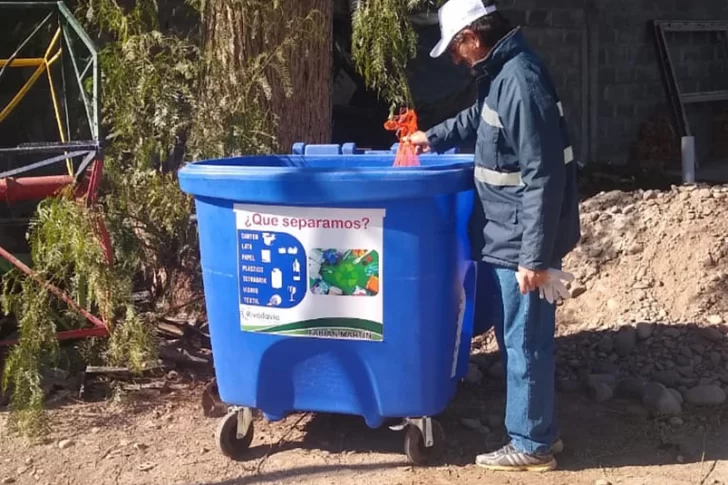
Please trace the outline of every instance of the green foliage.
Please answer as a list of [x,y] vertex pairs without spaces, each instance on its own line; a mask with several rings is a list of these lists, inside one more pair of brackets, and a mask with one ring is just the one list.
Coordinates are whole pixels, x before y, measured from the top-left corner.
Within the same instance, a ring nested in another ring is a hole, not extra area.
[[408,82],[406,69],[409,62],[416,56],[418,38],[408,18],[410,14],[416,11],[428,11],[444,3],[446,0],[359,0],[353,17],[352,56],[356,66],[369,88],[376,90],[380,96],[395,106],[412,106],[412,97]]
[[111,336],[106,354],[108,362],[115,366],[126,366],[134,372],[140,372],[152,363],[151,357],[156,356],[156,339],[152,332],[150,323],[141,318],[130,304],[126,306],[126,314],[122,323]]
[[189,130],[195,106],[195,97],[199,72],[199,49],[186,40],[154,30],[130,36],[123,42],[112,42],[102,49],[100,55],[103,78],[103,124],[110,130],[106,140],[109,145],[109,171],[131,169],[144,170],[156,168],[170,156],[170,151],[178,145],[180,135]]
[[[237,11],[244,15],[247,35],[243,42],[259,42],[260,50],[236,66],[226,62],[236,55],[219,56],[218,46],[203,45],[205,0],[156,0],[120,3],[116,0],[78,0],[76,13],[101,48],[100,57],[102,76],[102,122],[105,133],[105,172],[99,203],[91,208],[67,195],[42,202],[28,234],[33,264],[41,279],[64,289],[78,304],[103,317],[113,331],[108,341],[80,342],[79,355],[94,360],[101,353],[105,362],[140,371],[156,358],[156,343],[151,327],[131,305],[135,282],[149,283],[160,307],[175,294],[170,272],[197,273],[196,229],[189,221],[193,201],[179,190],[175,174],[185,159],[271,152],[277,146],[273,133],[277,120],[267,107],[276,86],[290,95],[292,78],[286,67],[286,56],[304,37],[316,34],[317,13],[313,12],[305,18],[284,18],[281,0],[231,0]],[[19,325],[20,342],[9,354],[3,373],[3,386],[12,390],[12,424],[23,434],[40,433],[47,425],[43,411],[43,369],[55,363],[59,347],[54,332],[85,326],[87,322],[46,290],[42,284],[15,271],[3,278],[2,310],[15,315]],[[160,27],[158,8],[171,7],[193,27],[187,33]],[[97,221],[102,219],[113,241],[115,265],[107,265],[97,234]],[[221,45],[237,49],[236,29],[222,34]],[[284,33],[282,39],[273,37],[273,27]]]
[[[140,370],[156,356],[150,340],[150,326],[140,325],[139,319],[128,305],[132,291],[132,274],[106,264],[102,248],[97,239],[95,225],[99,213],[66,196],[46,199],[39,206],[28,236],[31,248],[34,267],[42,281],[64,287],[74,301],[100,315],[110,325],[117,322],[120,310],[126,308],[126,316],[113,328],[113,341],[123,339],[127,346],[111,345],[110,356],[114,361],[128,366],[133,370]],[[11,350],[3,372],[3,387],[12,389],[12,423],[19,432],[32,435],[43,431],[45,426],[42,404],[44,396],[41,373],[43,369],[55,362],[58,348],[55,331],[78,328],[84,321],[58,301],[41,283],[15,270],[3,279],[2,305],[6,313],[13,313],[18,318],[20,343]]]
[[402,105],[411,105],[411,96],[406,75],[406,64],[416,55],[417,37],[412,27],[407,20],[409,9],[408,2],[401,0],[366,0],[358,3],[353,20],[352,57],[369,87],[376,89],[378,93],[393,104]]
[[5,310],[20,316],[18,320],[20,339],[20,344],[14,347],[8,356],[5,363],[2,381],[3,391],[12,390],[11,407],[12,411],[9,423],[12,428],[25,435],[37,435],[45,431],[46,423],[43,406],[44,394],[40,370],[52,363],[57,355],[58,344],[54,337],[56,316],[51,303],[51,297],[48,292],[34,281],[12,271],[3,280],[3,288],[2,305]]

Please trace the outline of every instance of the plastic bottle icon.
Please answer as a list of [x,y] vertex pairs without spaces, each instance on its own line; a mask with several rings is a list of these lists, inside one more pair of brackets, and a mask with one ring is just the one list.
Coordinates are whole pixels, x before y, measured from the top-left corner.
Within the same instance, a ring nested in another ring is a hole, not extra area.
[[271,287],[274,289],[281,289],[283,285],[283,276],[281,270],[277,268],[272,269],[271,278]]
[[301,267],[300,263],[298,259],[295,259],[293,263],[293,280],[296,281],[300,281],[301,279]]

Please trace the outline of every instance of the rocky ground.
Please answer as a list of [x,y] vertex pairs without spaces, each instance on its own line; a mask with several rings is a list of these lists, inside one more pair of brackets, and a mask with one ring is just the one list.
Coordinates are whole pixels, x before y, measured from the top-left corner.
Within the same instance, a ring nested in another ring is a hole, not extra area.
[[359,419],[333,416],[294,416],[277,425],[258,422],[250,456],[240,464],[225,459],[213,448],[216,419],[204,418],[199,401],[203,384],[184,372],[167,373],[166,383],[135,392],[132,385],[121,403],[107,400],[95,403],[62,400],[51,412],[55,429],[35,445],[0,431],[0,483],[38,484],[298,484],[369,483],[373,485],[494,484],[728,484],[728,423],[724,418],[728,385],[728,296],[728,187],[681,187],[666,191],[608,192],[587,199],[582,210],[584,241],[564,264],[579,280],[570,288],[574,298],[560,305],[557,341],[557,380],[560,416],[567,451],[559,457],[559,472],[541,476],[485,473],[472,465],[476,454],[504,443],[503,409],[504,381],[492,334],[475,339],[470,372],[456,399],[440,419],[448,436],[445,457],[440,465],[424,469],[407,466],[401,453],[402,437],[386,430],[368,430]]
[[[728,187],[686,186],[664,191],[608,192],[592,197],[582,204],[582,243],[565,261],[565,268],[578,279],[570,288],[573,298],[560,306],[557,346],[557,385],[562,392],[586,391],[596,403],[622,397],[640,406],[632,412],[668,417],[679,426],[684,407],[724,405],[728,391],[728,329],[724,325],[728,315],[728,220],[724,215],[728,210]],[[503,370],[498,359],[478,359],[479,369],[471,369],[471,380],[478,380],[479,371],[497,377]],[[489,334],[475,343],[479,352],[493,352],[497,345]]]

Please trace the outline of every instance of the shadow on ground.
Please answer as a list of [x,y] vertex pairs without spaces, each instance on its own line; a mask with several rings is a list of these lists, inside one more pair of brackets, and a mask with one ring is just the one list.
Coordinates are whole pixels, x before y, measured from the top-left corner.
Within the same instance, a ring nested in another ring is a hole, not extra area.
[[[637,332],[632,328],[585,332],[559,337],[556,345],[559,418],[566,451],[558,457],[559,469],[573,471],[607,468],[639,467],[706,462],[728,459],[728,425],[724,424],[724,403],[702,408],[684,401],[680,417],[656,417],[648,411],[634,391],[625,396],[618,383],[628,377],[645,384],[660,381],[685,396],[695,387],[710,386],[719,394],[728,388],[728,339],[723,328],[691,325],[654,325]],[[503,417],[505,391],[503,381],[498,375],[497,354],[480,354],[473,357],[485,375],[482,384],[461,384],[456,400],[438,418],[447,432],[446,454],[440,464],[459,467],[471,466],[477,454],[499,447],[506,441]],[[350,467],[359,471],[404,466],[403,435],[384,429],[371,430],[357,417],[321,414],[315,415],[300,428],[304,436],[301,441],[254,447],[246,459],[248,465],[280,452],[293,449],[319,450],[335,454],[360,454],[379,453],[402,455],[402,460],[394,463]],[[243,485],[272,482],[294,476],[298,478],[347,468],[347,466],[298,468],[270,474],[264,472],[210,485]],[[586,384],[590,375],[613,376],[614,397],[601,403],[594,402]],[[470,424],[477,420],[489,428],[475,431]],[[272,426],[260,421],[258,427]]]

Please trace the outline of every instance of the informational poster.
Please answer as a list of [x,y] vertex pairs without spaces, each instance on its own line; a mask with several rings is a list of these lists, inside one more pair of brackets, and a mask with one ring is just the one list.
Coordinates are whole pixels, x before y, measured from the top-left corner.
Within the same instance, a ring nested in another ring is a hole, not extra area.
[[383,341],[383,291],[381,275],[383,271],[383,228],[385,211],[380,209],[344,209],[235,205],[240,316],[241,329],[245,331],[303,337],[379,341]]

